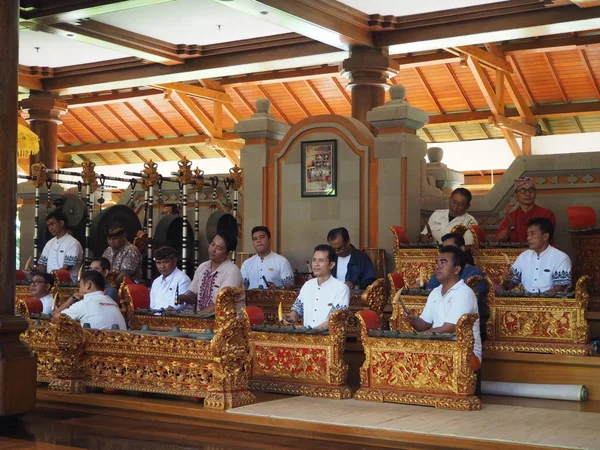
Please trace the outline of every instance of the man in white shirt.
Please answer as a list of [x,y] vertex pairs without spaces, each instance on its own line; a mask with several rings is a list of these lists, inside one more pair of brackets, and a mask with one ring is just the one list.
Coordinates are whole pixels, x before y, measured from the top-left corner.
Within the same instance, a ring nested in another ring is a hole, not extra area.
[[288,260],[284,257],[271,250],[271,232],[266,226],[257,226],[252,229],[252,241],[256,254],[242,263],[241,271],[245,289],[255,289],[259,288],[272,289],[294,289],[294,276],[292,268]]
[[[405,314],[405,319],[410,322],[414,329],[421,332],[450,333],[455,333],[456,325],[462,315],[470,313],[479,314],[477,300],[474,292],[461,278],[461,273],[466,264],[466,254],[457,247],[446,246],[441,248],[440,253],[436,261],[436,267],[434,273],[440,285],[431,292],[421,315],[417,317],[411,312]],[[471,360],[471,367],[474,371],[478,370],[481,362],[482,354],[479,319],[473,325],[474,344],[473,353],[477,360]]]
[[350,289],[365,289],[375,281],[376,277],[374,267],[372,262],[368,255],[354,247],[351,243],[348,231],[344,226],[330,230],[327,236],[328,244],[335,250],[337,258],[335,266],[332,271],[332,275],[339,280],[346,283]]
[[67,233],[66,222],[66,218],[60,210],[55,210],[46,216],[46,221],[49,232],[54,236],[45,245],[37,265],[34,270],[38,272],[45,272],[50,273],[55,270],[62,269],[69,271],[73,282],[77,282],[78,272],[83,260],[83,250],[80,243],[74,237]]
[[78,320],[81,325],[88,323],[92,329],[111,329],[113,325],[118,325],[120,330],[127,330],[126,323],[117,303],[103,293],[105,286],[105,280],[101,273],[91,270],[83,273],[80,282],[80,291],[74,294],[54,312],[53,323],[58,322],[61,314],[65,314],[74,320]]
[[153,281],[150,293],[150,308],[156,310],[160,309],[173,310],[183,310],[187,304],[176,305],[176,300],[179,294],[187,293],[191,282],[189,277],[177,267],[178,255],[174,248],[167,246],[163,246],[154,252],[154,257],[157,269],[161,275]]
[[53,298],[50,292],[51,290],[54,279],[51,275],[45,272],[33,272],[30,284],[30,291],[32,296],[38,298],[42,302],[43,308],[42,314],[52,314]]
[[294,324],[302,318],[305,327],[318,328],[328,328],[329,315],[336,310],[348,309],[350,300],[350,290],[348,286],[331,275],[331,271],[335,266],[335,252],[330,245],[319,245],[315,247],[312,263],[312,269],[315,277],[308,281],[303,285],[297,298],[291,308],[291,312],[285,315],[284,324]]
[[529,220],[527,231],[527,242],[530,248],[521,253],[513,265],[509,265],[503,275],[503,287],[508,290],[519,284],[523,285],[524,290],[531,293],[552,293],[563,292],[571,286],[571,272],[572,266],[570,258],[563,252],[555,248],[551,244],[554,231],[554,227],[550,219],[543,217],[539,217]]
[[[445,235],[451,233],[454,227],[461,224],[467,227],[478,224],[477,220],[467,212],[472,198],[472,195],[468,189],[462,188],[457,188],[452,193],[449,202],[449,209],[437,210],[431,215],[419,238],[419,242],[424,243],[428,242],[442,244],[441,238]],[[469,229],[464,235],[466,246],[473,245],[473,235]]]

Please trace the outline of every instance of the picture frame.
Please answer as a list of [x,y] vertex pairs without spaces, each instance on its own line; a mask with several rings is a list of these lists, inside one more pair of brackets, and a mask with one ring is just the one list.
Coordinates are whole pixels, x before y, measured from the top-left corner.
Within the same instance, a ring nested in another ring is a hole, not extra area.
[[321,141],[309,141],[301,143],[301,197],[333,197],[337,196],[337,140],[323,140]]

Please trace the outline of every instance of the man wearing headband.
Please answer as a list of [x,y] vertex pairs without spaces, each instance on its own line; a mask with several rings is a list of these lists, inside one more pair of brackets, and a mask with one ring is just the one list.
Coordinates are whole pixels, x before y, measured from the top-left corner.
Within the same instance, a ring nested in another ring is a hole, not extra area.
[[542,217],[550,220],[553,226],[555,226],[555,216],[551,210],[541,207],[535,204],[536,196],[536,189],[533,180],[529,177],[523,177],[515,180],[515,192],[518,203],[516,209],[508,213],[501,223],[495,238],[496,242],[527,242],[527,234],[528,222],[534,218]]
[[108,244],[108,248],[104,252],[102,256],[110,261],[111,270],[120,273],[116,281],[121,282],[125,276],[129,277],[135,281],[141,280],[141,266],[142,258],[139,249],[129,242],[127,239],[124,226],[120,223],[114,222],[107,225],[105,232]]

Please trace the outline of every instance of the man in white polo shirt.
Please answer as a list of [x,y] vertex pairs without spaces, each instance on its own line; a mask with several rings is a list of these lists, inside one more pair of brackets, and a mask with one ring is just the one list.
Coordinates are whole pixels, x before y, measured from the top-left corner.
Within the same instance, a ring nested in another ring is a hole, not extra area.
[[174,248],[167,246],[163,246],[157,250],[154,254],[157,270],[161,275],[153,281],[150,293],[150,309],[183,310],[188,304],[175,304],[178,295],[186,293],[188,291],[191,281],[189,277],[177,267],[178,255]]
[[[477,299],[473,291],[461,278],[461,273],[466,264],[466,254],[458,248],[453,246],[446,246],[441,248],[440,253],[436,261],[436,267],[434,273],[440,285],[431,292],[421,315],[417,317],[411,313],[405,313],[405,319],[410,322],[415,330],[423,332],[448,333],[454,333],[458,321],[462,315],[470,313],[479,314],[478,309]],[[471,367],[474,371],[478,370],[481,362],[482,354],[479,319],[477,319],[473,326],[474,344],[473,353],[477,360],[471,360]]]
[[315,247],[312,263],[312,269],[315,277],[305,283],[302,287],[298,296],[291,309],[290,313],[285,315],[284,322],[288,324],[294,324],[302,318],[305,327],[318,328],[328,328],[329,315],[334,311],[348,308],[350,300],[350,290],[348,286],[331,275],[331,271],[335,266],[336,253],[330,245],[319,245]]
[[105,280],[101,273],[91,270],[83,273],[80,282],[80,291],[74,294],[54,312],[53,323],[58,322],[61,314],[65,314],[74,320],[78,320],[82,324],[89,323],[91,328],[96,329],[110,329],[114,324],[118,325],[120,330],[127,330],[125,321],[117,303],[103,293],[105,286]]
[[83,261],[83,250],[79,241],[69,234],[66,227],[66,218],[60,210],[55,210],[47,215],[46,220],[49,232],[54,236],[45,245],[37,265],[34,270],[38,272],[45,272],[50,273],[55,270],[62,269],[70,271],[71,278],[73,282],[77,281],[79,268]]
[[530,248],[521,253],[513,265],[508,267],[503,274],[503,287],[508,290],[519,284],[523,285],[524,290],[531,293],[550,293],[563,292],[572,285],[571,276],[572,264],[568,255],[552,246],[551,243],[554,231],[554,227],[550,219],[543,217],[539,217],[529,220],[527,231],[527,242]]
[[44,272],[33,272],[30,284],[30,291],[32,296],[38,298],[42,303],[43,307],[42,314],[52,314],[53,298],[51,291],[54,280],[52,275]]
[[255,289],[259,288],[270,289],[293,289],[294,285],[294,276],[292,268],[288,260],[284,257],[272,251],[271,246],[271,232],[266,226],[257,226],[252,229],[252,241],[256,254],[242,263],[241,271],[245,289]]

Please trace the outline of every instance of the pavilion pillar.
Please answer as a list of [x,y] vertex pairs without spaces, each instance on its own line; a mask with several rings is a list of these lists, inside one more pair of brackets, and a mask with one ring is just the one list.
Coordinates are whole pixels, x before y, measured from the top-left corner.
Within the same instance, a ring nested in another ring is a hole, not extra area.
[[350,79],[349,87],[352,93],[352,117],[360,121],[372,129],[367,119],[367,113],[374,108],[383,105],[385,101],[385,90],[388,86],[387,82],[390,77],[398,73],[399,68],[398,63],[390,59],[386,49],[360,46],[356,46],[351,49],[350,57],[342,62],[342,74]]
[[58,101],[51,93],[40,91],[31,91],[30,97],[21,101],[20,106],[29,116],[28,121],[33,132],[37,134],[40,139],[40,149],[39,153],[30,157],[30,165],[36,163],[41,162],[49,169],[58,169],[58,151],[57,147],[58,125],[62,123],[59,117],[67,112],[68,106],[66,103]]
[[370,123],[378,131],[375,141],[375,158],[377,162],[377,179],[379,183],[378,203],[379,225],[379,248],[393,248],[394,242],[392,234],[388,228],[392,225],[403,226],[412,240],[416,240],[420,231],[421,189],[424,179],[426,143],[416,135],[416,131],[428,123],[428,114],[419,109],[413,107],[405,101],[406,89],[401,85],[395,85],[390,88],[391,101],[370,111],[367,116]]
[[[242,221],[243,252],[254,252],[251,236],[251,231],[254,226],[261,225],[268,226],[273,233],[274,230],[274,211],[269,211],[269,205],[273,204],[271,197],[275,195],[274,186],[267,186],[268,171],[273,169],[268,164],[268,157],[270,150],[280,142],[290,128],[287,124],[278,120],[269,113],[271,105],[269,99],[261,98],[256,101],[256,113],[249,118],[238,122],[235,126],[235,131],[241,138],[245,139],[245,144],[240,153],[240,164],[244,175]],[[276,242],[273,235],[272,242]]]
[[2,160],[0,167],[0,195],[3,205],[3,212],[0,216],[0,290],[0,418],[17,417],[33,409],[35,403],[36,387],[36,357],[32,355],[27,346],[20,341],[20,334],[27,329],[28,323],[22,316],[15,316],[15,259],[16,239],[15,232],[17,172],[17,156],[18,62],[19,2],[15,0],[0,0],[0,59],[2,66],[0,73],[0,154]]

